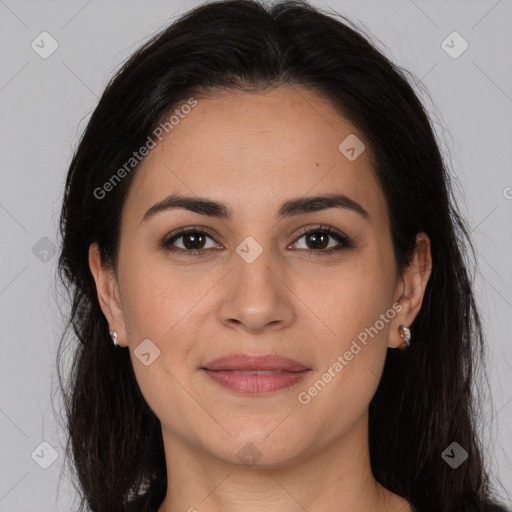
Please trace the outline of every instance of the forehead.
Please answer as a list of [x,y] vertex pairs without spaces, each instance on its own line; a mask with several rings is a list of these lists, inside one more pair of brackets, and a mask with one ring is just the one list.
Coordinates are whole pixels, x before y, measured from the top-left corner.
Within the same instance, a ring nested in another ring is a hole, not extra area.
[[[144,212],[156,202],[173,193],[209,197],[229,205],[235,212],[253,216],[264,211],[273,214],[281,203],[292,197],[340,192],[362,204],[376,220],[386,217],[387,209],[371,163],[371,150],[363,134],[335,110],[329,101],[307,88],[284,86],[263,92],[224,91],[196,99],[196,106],[182,111],[178,120],[150,152],[137,171],[126,200],[123,214],[130,223],[142,219]],[[177,105],[168,117],[181,107]]]

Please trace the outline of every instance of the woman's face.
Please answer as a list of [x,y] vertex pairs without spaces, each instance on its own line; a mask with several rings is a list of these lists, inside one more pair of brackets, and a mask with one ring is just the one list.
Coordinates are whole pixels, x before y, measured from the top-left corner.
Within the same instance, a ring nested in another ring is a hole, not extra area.
[[[379,381],[388,346],[399,346],[398,325],[410,325],[419,308],[425,284],[416,272],[401,278],[395,268],[387,207],[370,162],[370,150],[365,137],[319,96],[304,88],[282,87],[265,93],[225,92],[200,100],[147,155],[134,180],[124,206],[117,276],[102,269],[105,284],[98,287],[110,328],[118,332],[120,345],[129,346],[136,378],[144,397],[161,422],[165,443],[179,444],[228,462],[252,461],[277,467],[313,454],[363,430],[367,409]],[[271,360],[250,368],[275,369],[269,375],[243,375],[235,370],[248,369],[240,360],[228,362],[228,369],[214,371],[212,360],[235,354],[253,356],[274,354],[294,360],[306,370],[299,373],[281,369]],[[215,201],[231,213],[222,217],[214,207],[199,213],[175,206],[144,217],[150,208],[172,195]],[[311,201],[315,196],[346,196],[336,206]],[[197,232],[183,236],[178,230],[193,227]],[[283,209],[283,205],[296,201],[299,205]],[[185,249],[204,251],[190,256]],[[163,244],[176,235],[168,247]],[[94,255],[90,263],[95,274]]]

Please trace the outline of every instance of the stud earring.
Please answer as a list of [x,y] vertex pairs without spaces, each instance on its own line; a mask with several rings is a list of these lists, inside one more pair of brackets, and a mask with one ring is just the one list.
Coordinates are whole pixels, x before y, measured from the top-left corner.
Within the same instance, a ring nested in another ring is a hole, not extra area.
[[117,341],[118,335],[116,331],[110,331],[110,335],[112,339],[115,346],[118,347],[118,345]]
[[411,332],[409,328],[403,324],[402,323],[399,327],[400,336],[401,336],[403,340],[402,344],[398,347],[399,349],[403,350],[407,349],[410,345],[411,336]]

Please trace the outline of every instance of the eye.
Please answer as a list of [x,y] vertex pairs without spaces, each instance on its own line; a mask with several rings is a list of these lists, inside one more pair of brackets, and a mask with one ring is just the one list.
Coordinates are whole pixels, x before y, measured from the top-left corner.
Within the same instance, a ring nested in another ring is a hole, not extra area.
[[[325,255],[355,247],[352,239],[330,226],[321,225],[311,228],[304,228],[300,236],[291,246],[296,251],[299,239],[305,238],[307,246],[303,249],[310,251],[310,257],[313,252],[319,255]],[[178,253],[188,256],[198,256],[205,255],[210,248],[218,249],[223,247],[216,243],[212,236],[202,229],[191,227],[189,228],[180,228],[178,232],[164,238],[160,245],[165,249],[171,252]],[[333,239],[339,243],[329,247],[329,239]],[[214,243],[209,247],[205,246],[208,238]],[[176,242],[181,242],[181,248]]]
[[[205,253],[204,249],[209,249],[204,245],[207,238],[213,241],[213,238],[205,231],[195,228],[181,228],[178,233],[164,239],[160,245],[167,250],[173,252],[181,252],[187,255],[200,255]],[[174,242],[182,239],[182,247],[176,246]],[[213,247],[219,246],[214,242]]]
[[[345,249],[349,249],[355,247],[352,239],[330,226],[325,226],[322,225],[311,228],[304,228],[300,237],[291,246],[297,246],[297,241],[303,238],[305,239],[307,247],[305,247],[306,250],[310,249],[310,257],[312,252],[322,255],[331,254]],[[329,246],[329,239],[334,239],[339,243],[333,246]]]

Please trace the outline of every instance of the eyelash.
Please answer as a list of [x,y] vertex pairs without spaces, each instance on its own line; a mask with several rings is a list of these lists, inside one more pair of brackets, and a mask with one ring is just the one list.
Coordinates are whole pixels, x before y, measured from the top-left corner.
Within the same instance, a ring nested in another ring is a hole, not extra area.
[[[320,225],[313,228],[303,228],[300,234],[293,243],[294,244],[304,236],[313,233],[323,233],[339,242],[341,245],[333,248],[320,250],[310,250],[309,253],[318,253],[319,256],[329,255],[340,251],[344,249],[350,249],[354,247],[353,240],[330,226]],[[178,239],[189,234],[196,234],[205,235],[213,239],[210,234],[198,228],[191,227],[189,228],[181,228],[178,233],[163,239],[161,243],[161,247],[170,252],[177,253],[181,253],[187,256],[201,256],[211,249],[196,250],[194,249],[190,250],[173,247],[172,243]]]

